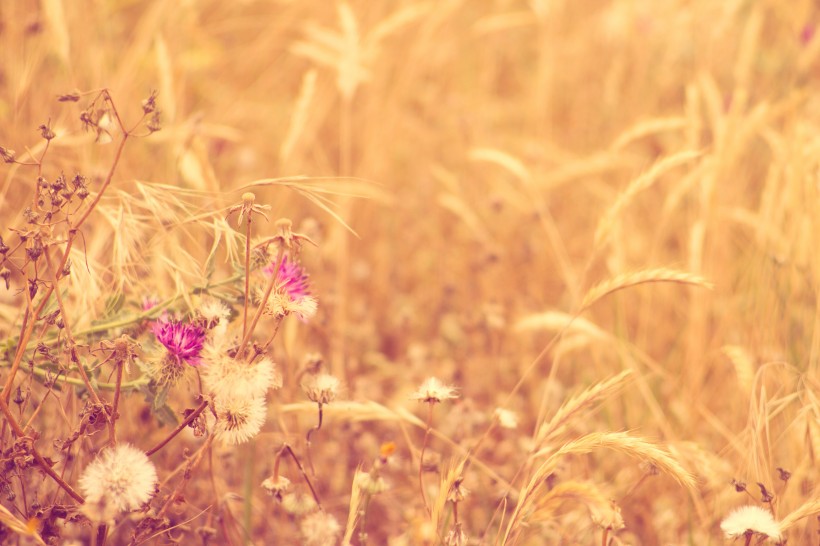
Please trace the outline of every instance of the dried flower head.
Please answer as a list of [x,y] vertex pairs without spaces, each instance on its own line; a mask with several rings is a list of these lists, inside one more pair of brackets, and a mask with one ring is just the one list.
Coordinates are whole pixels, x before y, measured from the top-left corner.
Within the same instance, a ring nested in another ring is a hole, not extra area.
[[459,397],[455,388],[444,384],[435,377],[431,377],[426,380],[412,396],[411,398],[421,402],[433,404]]
[[461,522],[457,522],[459,523],[455,523],[453,527],[445,538],[444,542],[445,546],[466,546],[467,542],[467,537],[463,529]]
[[781,538],[780,528],[771,513],[767,510],[754,505],[747,505],[736,509],[729,514],[721,523],[721,528],[727,538],[735,538],[743,536],[751,536],[756,534],[777,541]]
[[266,403],[263,398],[246,398],[236,397],[220,398],[216,397],[214,406],[217,417],[217,422],[214,430],[215,436],[228,445],[236,445],[241,444],[256,436],[265,422],[267,410]]
[[201,362],[200,356],[205,340],[205,331],[201,327],[183,322],[165,319],[160,319],[153,324],[153,332],[157,339],[167,350],[170,357],[180,366],[184,363],[197,367]]
[[284,495],[289,489],[291,484],[290,480],[285,477],[280,475],[279,478],[269,477],[263,481],[261,485],[266,491],[280,502],[282,501]]
[[302,521],[300,527],[305,546],[334,546],[341,531],[341,527],[336,518],[322,510],[320,510],[307,515]]
[[79,488],[85,496],[91,516],[100,521],[104,521],[114,517],[117,513],[137,509],[150,499],[154,493],[157,480],[157,474],[154,465],[142,451],[127,444],[120,444],[115,447],[104,449],[84,470],[79,481]]
[[309,376],[309,377],[303,385],[303,389],[310,400],[319,404],[326,404],[334,400],[338,394],[340,383],[337,377],[324,373]]

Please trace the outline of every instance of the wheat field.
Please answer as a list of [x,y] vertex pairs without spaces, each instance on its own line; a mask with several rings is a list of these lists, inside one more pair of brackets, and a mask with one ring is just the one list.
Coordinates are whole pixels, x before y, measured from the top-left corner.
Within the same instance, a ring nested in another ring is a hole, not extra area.
[[391,0],[4,0],[0,10],[0,544],[405,546],[527,545],[686,546],[820,543],[820,35],[820,8],[809,0]]

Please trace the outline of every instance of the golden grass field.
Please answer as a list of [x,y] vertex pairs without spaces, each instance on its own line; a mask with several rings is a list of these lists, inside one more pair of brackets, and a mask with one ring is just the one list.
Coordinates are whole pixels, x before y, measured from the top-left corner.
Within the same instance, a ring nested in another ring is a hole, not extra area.
[[[301,0],[3,0],[0,11],[0,251],[0,377],[0,544],[419,545],[820,545],[820,224],[820,7],[807,0],[434,0]],[[162,325],[193,328],[205,338],[202,362],[180,359],[155,331]],[[319,309],[314,311],[281,277],[288,267],[304,268]],[[129,443],[133,464],[94,465]],[[724,519],[740,506],[762,507],[747,524]],[[258,380],[259,362],[276,363],[276,374]],[[430,376],[457,390],[421,387]],[[258,401],[258,413],[235,408]],[[246,434],[246,421],[265,423]]]

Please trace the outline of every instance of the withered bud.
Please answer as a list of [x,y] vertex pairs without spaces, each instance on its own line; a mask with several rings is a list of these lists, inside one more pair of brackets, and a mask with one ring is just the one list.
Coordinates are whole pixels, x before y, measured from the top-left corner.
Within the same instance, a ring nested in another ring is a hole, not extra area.
[[142,108],[145,114],[153,113],[156,109],[156,101],[157,91],[152,89],[151,95],[147,98],[142,101]]
[[23,214],[26,219],[27,223],[36,223],[39,218],[39,214],[33,211],[32,211],[30,207],[26,207]]
[[37,178],[37,182],[38,186],[43,189],[48,189],[49,185],[45,177],[41,176]]
[[161,125],[160,112],[159,110],[155,110],[152,115],[151,118],[147,121],[146,126],[151,133],[156,132],[161,130]]
[[51,185],[51,189],[55,191],[58,191],[62,189],[66,188],[66,181],[64,176],[61,172],[61,174]]
[[50,141],[51,139],[55,138],[55,134],[48,125],[42,124],[37,128],[40,130],[42,138]]
[[782,481],[786,482],[791,478],[791,474],[792,473],[787,470],[777,466],[777,470],[779,474],[779,479]]
[[27,247],[26,252],[29,259],[33,262],[39,259],[43,252],[43,245],[39,238],[33,238],[31,246]]
[[61,277],[66,277],[70,275],[71,271],[71,261],[69,258],[66,262],[66,263],[61,272]]
[[76,192],[77,197],[82,200],[86,199],[88,197],[89,193],[88,189],[84,186],[81,186]]
[[5,255],[6,255],[9,250],[9,248],[4,242],[2,238],[2,236],[0,236],[0,254]]
[[72,93],[58,95],[57,100],[60,102],[77,102],[81,99],[79,93],[76,92]]
[[5,148],[0,145],[0,155],[5,163],[12,163],[15,161],[16,155],[15,151],[10,149]]
[[767,489],[763,484],[758,482],[757,484],[761,492],[762,502],[769,503],[775,498]]
[[24,400],[20,386],[19,385],[16,389],[15,395],[13,399],[13,402],[19,406],[20,405],[24,402]]
[[737,492],[742,492],[746,491],[747,486],[745,482],[741,482],[734,479],[733,479],[731,483],[734,487]]
[[3,268],[0,272],[0,277],[4,280],[7,291],[10,287],[10,277],[11,273],[9,269],[8,269],[4,267]]

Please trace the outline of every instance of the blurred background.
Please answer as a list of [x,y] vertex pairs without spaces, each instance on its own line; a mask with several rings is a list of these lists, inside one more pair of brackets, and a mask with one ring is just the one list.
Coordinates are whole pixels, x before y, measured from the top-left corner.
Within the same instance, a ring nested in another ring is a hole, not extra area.
[[[204,282],[207,257],[215,251],[218,274],[228,275],[242,255],[241,233],[224,217],[249,189],[271,209],[257,236],[272,235],[274,220],[285,216],[316,243],[302,257],[321,307],[315,321],[288,324],[273,350],[287,382],[272,408],[303,400],[288,380],[310,354],[319,353],[344,383],[344,398],[407,408],[424,418],[425,409],[407,398],[423,379],[433,374],[459,388],[460,400],[436,411],[436,427],[457,445],[471,447],[530,364],[577,309],[591,286],[631,271],[665,267],[697,274],[714,284],[714,290],[658,283],[620,291],[596,304],[564,332],[506,406],[521,417],[517,429],[494,432],[476,456],[509,481],[529,459],[535,429],[572,395],[627,368],[636,372],[630,384],[591,418],[572,423],[568,437],[586,432],[630,430],[664,443],[699,480],[698,492],[688,492],[663,475],[633,489],[645,472],[632,459],[607,453],[575,457],[558,474],[602,483],[621,508],[627,527],[615,537],[623,545],[723,544],[717,524],[730,508],[752,500],[732,487],[731,479],[774,488],[782,515],[819,494],[820,416],[820,131],[818,6],[812,1],[610,0],[273,1],[10,0],[0,4],[0,146],[41,153],[38,125],[48,122],[57,135],[48,153],[43,176],[85,174],[95,189],[111,163],[116,144],[99,144],[77,120],[87,101],[60,103],[57,95],[108,88],[127,127],[141,118],[140,102],[156,89],[163,130],[127,145],[111,187],[84,231],[85,247],[75,251],[72,300],[78,322],[90,324],[114,294],[132,299],[179,293]],[[372,503],[371,544],[436,543],[424,534],[413,463],[421,431],[394,423],[342,417],[323,434],[314,456],[329,509],[344,522],[353,469],[374,459],[385,441],[399,444],[388,490]],[[502,487],[488,474],[471,469],[464,484],[474,493],[460,508],[471,543],[494,543]],[[560,510],[519,538],[521,544],[593,544],[601,536],[582,511]],[[0,171],[0,234],[10,240],[37,181],[30,168],[6,164]],[[260,489],[248,535],[263,544],[295,533]],[[316,418],[282,412],[256,447],[258,482],[273,448]],[[18,331],[22,300],[13,292],[0,291],[0,334]],[[243,481],[243,457],[227,452],[220,459],[228,489]],[[811,516],[791,530],[789,544],[814,544],[818,524]],[[459,452],[440,440],[430,446],[445,461]],[[779,481],[778,466],[792,472],[792,482]]]

